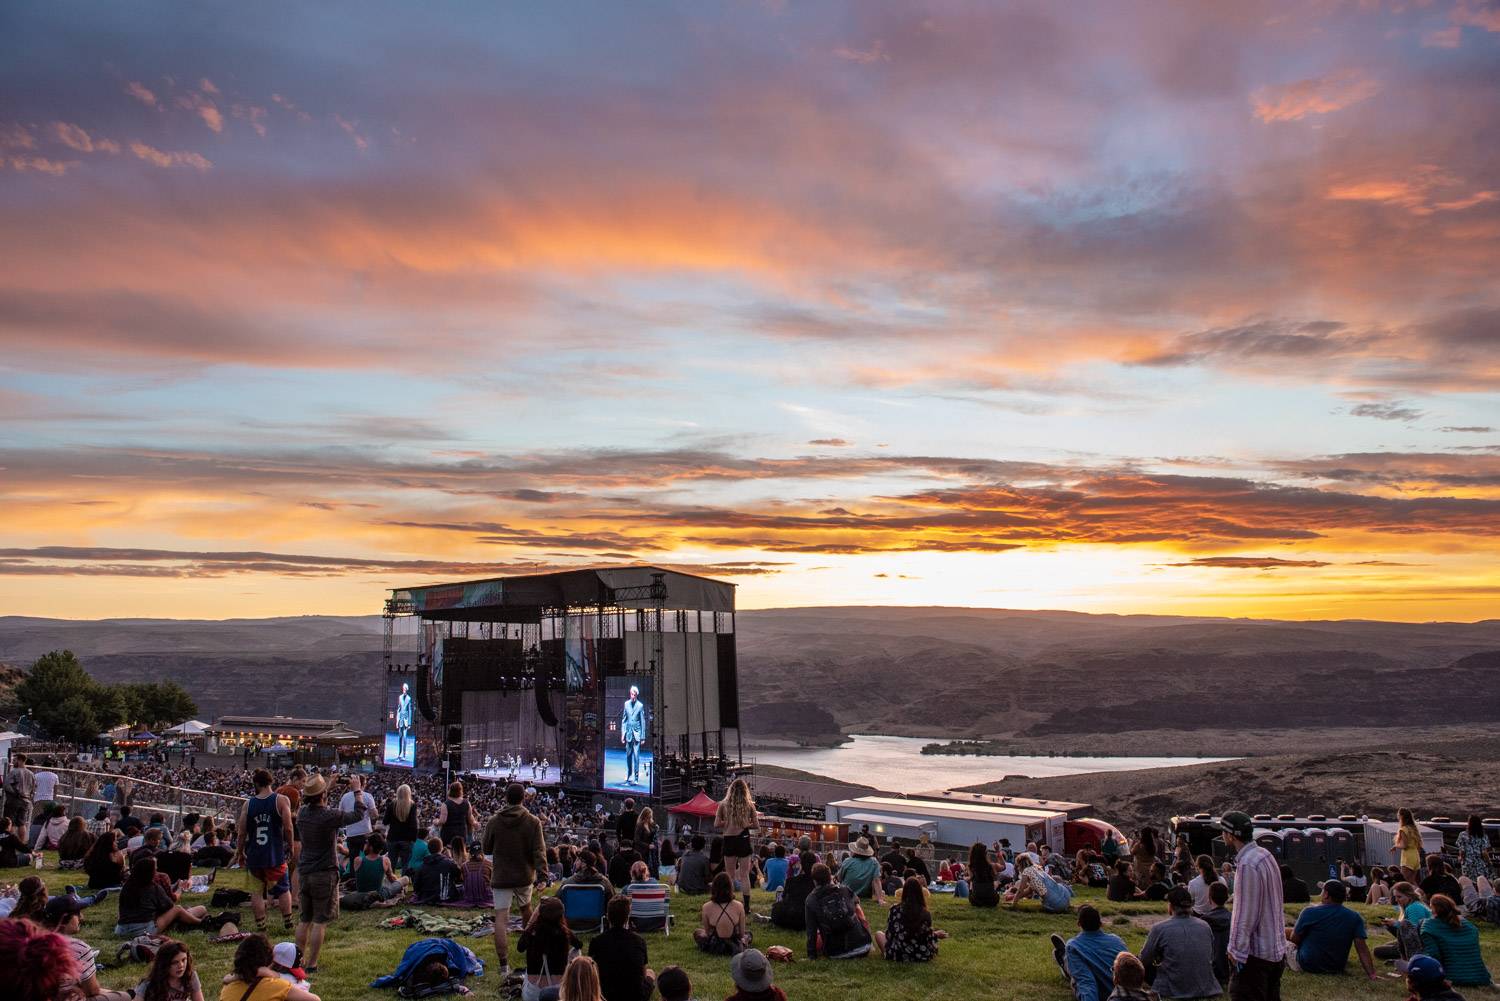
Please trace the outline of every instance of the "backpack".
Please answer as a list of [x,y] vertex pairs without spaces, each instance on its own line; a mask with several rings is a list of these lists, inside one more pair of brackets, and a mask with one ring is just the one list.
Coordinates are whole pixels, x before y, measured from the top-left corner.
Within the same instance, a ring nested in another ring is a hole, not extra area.
[[818,894],[814,909],[820,928],[831,936],[844,934],[852,926],[853,920],[845,893],[836,890],[832,890]]
[[153,962],[158,951],[174,940],[166,936],[157,934],[145,934],[136,937],[121,945],[116,952],[115,965],[122,965],[127,962]]
[[230,887],[220,887],[214,891],[210,901],[211,908],[220,910],[234,908],[250,901],[250,894],[243,890]]

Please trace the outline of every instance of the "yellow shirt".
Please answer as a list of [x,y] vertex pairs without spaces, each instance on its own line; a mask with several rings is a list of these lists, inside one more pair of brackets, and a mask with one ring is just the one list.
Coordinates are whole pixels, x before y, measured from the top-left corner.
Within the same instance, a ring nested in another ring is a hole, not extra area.
[[247,995],[248,984],[237,979],[222,985],[219,1001],[284,1001],[292,986],[289,982],[279,977],[266,977],[258,981],[253,990]]

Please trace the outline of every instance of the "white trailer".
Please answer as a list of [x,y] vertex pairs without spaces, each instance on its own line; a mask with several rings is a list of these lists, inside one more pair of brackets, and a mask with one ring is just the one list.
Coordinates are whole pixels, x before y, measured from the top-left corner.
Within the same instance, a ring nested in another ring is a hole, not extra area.
[[830,802],[825,808],[826,819],[831,822],[848,823],[852,839],[861,824],[868,824],[876,835],[910,838],[925,832],[934,843],[963,847],[976,842],[988,845],[1004,838],[1019,850],[1029,841],[1047,843],[1061,852],[1064,844],[1066,815],[1063,811],[994,806],[988,804],[934,801],[875,796]]

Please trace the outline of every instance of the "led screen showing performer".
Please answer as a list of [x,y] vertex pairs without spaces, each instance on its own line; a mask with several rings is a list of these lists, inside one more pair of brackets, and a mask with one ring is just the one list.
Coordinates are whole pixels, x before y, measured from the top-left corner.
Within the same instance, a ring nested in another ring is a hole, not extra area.
[[643,676],[611,677],[606,679],[603,789],[613,791],[650,793],[654,788],[654,757],[652,749],[655,722],[652,707],[652,678]]
[[414,767],[416,754],[415,709],[409,675],[394,675],[389,678],[385,712],[383,763],[389,766]]

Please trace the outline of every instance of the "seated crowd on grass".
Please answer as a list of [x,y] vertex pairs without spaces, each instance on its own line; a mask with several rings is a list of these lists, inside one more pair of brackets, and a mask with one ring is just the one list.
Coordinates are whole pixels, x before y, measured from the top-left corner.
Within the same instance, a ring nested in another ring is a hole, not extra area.
[[[0,961],[24,1001],[203,1001],[189,946],[170,937],[197,928],[239,942],[231,974],[218,987],[221,1001],[312,1001],[327,925],[343,911],[412,904],[490,909],[500,978],[515,983],[523,1001],[637,1001],[691,998],[690,976],[680,966],[653,971],[643,933],[691,919],[695,946],[728,962],[737,1001],[785,1001],[771,964],[794,958],[787,947],[754,948],[757,923],[794,931],[805,940],[805,960],[855,960],[877,955],[892,964],[937,962],[946,931],[933,926],[931,895],[948,892],[977,908],[1022,907],[1076,918],[1076,935],[1051,935],[1052,954],[1075,999],[1278,998],[1284,969],[1311,976],[1345,973],[1352,951],[1364,976],[1376,980],[1381,959],[1396,962],[1414,999],[1455,999],[1465,987],[1493,988],[1470,914],[1493,913],[1490,857],[1476,818],[1460,851],[1460,876],[1451,875],[1437,855],[1423,860],[1414,821],[1397,840],[1398,863],[1387,870],[1346,864],[1340,877],[1309,888],[1255,840],[1251,817],[1230,812],[1220,822],[1226,861],[1167,849],[1154,828],[1125,844],[1111,836],[1070,858],[1043,844],[973,844],[966,858],[937,862],[924,844],[884,843],[866,827],[846,849],[819,854],[807,837],[795,843],[755,838],[756,809],[744,780],[733,782],[711,825],[664,834],[652,813],[629,800],[612,819],[515,783],[476,791],[459,782],[417,793],[411,783],[291,770],[279,783],[269,770],[218,773],[214,787],[249,795],[234,819],[187,815],[174,833],[160,813],[137,814],[127,776],[97,790],[104,805],[88,816],[69,816],[47,780],[18,754],[7,778],[0,828],[0,868],[27,866],[55,854],[58,867],[79,872],[66,894],[50,896],[39,876],[0,890]],[[77,938],[82,911],[110,900],[118,909],[115,935],[148,945],[155,956],[137,991],[105,991],[98,982],[95,948]],[[1103,890],[1108,901],[1159,901],[1164,913],[1137,954],[1105,929],[1098,908],[1073,903],[1080,885]],[[184,903],[184,894],[204,891],[225,865],[248,871],[253,931],[240,931],[241,914]],[[1369,947],[1367,923],[1349,902],[1392,906],[1399,915],[1381,922],[1391,941]],[[574,900],[593,901],[589,927],[570,927]],[[511,972],[510,916],[519,914],[519,968]],[[693,914],[672,912],[674,895],[705,896]],[[275,930],[293,938],[273,946],[267,934],[274,910],[281,917]],[[1289,927],[1285,904],[1308,903]]]

